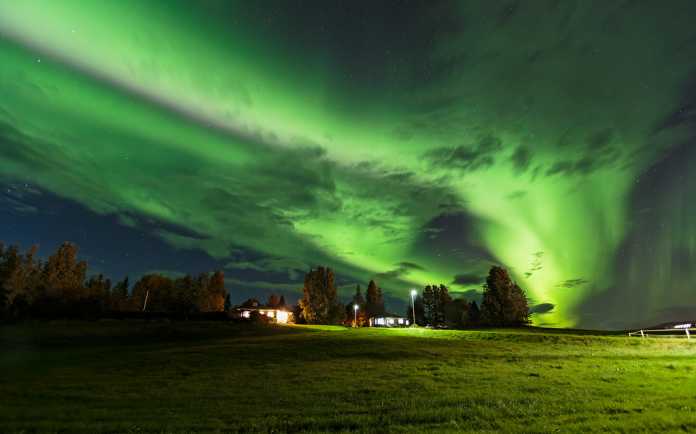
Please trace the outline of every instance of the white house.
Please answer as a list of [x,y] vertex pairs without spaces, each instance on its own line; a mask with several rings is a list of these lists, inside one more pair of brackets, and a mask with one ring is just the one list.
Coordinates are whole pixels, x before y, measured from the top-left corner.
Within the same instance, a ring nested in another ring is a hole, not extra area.
[[407,318],[396,316],[385,315],[373,317],[369,319],[369,327],[408,327],[410,324],[410,320]]

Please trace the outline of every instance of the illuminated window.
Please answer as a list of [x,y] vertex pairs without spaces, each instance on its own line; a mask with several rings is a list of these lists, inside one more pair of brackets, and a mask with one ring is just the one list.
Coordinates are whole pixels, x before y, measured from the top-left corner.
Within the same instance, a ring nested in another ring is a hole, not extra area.
[[288,321],[288,316],[289,318],[288,312],[284,311],[276,311],[276,316],[277,322],[282,323],[287,323]]
[[394,324],[394,320],[393,318],[389,318],[387,321],[389,325],[393,325]]
[[250,318],[250,311],[243,311],[242,313],[242,317],[245,318]]
[[398,320],[398,324],[403,325],[404,323],[404,322],[403,318],[399,318]]
[[385,323],[385,322],[384,318],[377,318],[376,320],[376,324],[379,325],[384,325]]
[[405,320],[405,325],[409,325],[409,320]]

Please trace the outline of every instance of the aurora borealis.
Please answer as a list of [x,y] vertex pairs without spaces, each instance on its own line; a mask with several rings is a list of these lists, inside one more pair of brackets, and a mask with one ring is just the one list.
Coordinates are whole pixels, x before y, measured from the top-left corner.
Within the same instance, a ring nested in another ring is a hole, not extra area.
[[666,3],[633,1],[365,2],[73,1],[0,1],[0,181],[3,185],[0,240],[50,245],[68,238],[80,244],[93,267],[103,263],[109,273],[188,272],[190,267],[224,266],[230,291],[300,290],[302,273],[317,263],[335,267],[345,294],[376,277],[399,313],[412,286],[443,282],[459,293],[477,289],[491,263],[506,265],[537,307],[536,325],[615,328],[696,314],[696,176],[691,169],[696,157],[696,3],[686,0]]

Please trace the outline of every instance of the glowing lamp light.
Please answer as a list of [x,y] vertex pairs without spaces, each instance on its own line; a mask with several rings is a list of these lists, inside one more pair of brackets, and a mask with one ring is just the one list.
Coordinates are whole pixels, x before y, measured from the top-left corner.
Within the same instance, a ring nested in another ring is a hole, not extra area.
[[416,289],[412,289],[410,294],[411,294],[412,297],[415,297],[417,295],[417,291]]
[[282,323],[284,324],[288,322],[289,315],[288,312],[280,310],[276,312],[276,320],[278,323]]
[[359,308],[359,307],[356,303],[353,307],[356,312]]

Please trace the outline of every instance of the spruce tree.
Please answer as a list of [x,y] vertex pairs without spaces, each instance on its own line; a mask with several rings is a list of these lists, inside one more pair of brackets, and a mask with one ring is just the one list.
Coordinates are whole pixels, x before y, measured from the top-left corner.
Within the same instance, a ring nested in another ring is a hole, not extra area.
[[422,299],[423,309],[423,317],[425,325],[429,325],[434,326],[436,321],[436,307],[435,292],[430,284],[424,287]]
[[280,303],[280,299],[278,295],[274,294],[271,294],[268,299],[267,304],[268,307],[276,308],[278,307]]
[[370,318],[381,315],[385,314],[385,309],[383,295],[380,287],[379,288],[374,280],[370,280],[368,287],[366,291],[365,300],[365,312],[368,318]]
[[[355,317],[357,317],[358,326],[363,324],[367,322],[366,304],[365,300],[362,295],[361,286],[358,284],[355,292],[349,303],[345,307],[345,312],[347,320],[352,323]],[[357,315],[354,311],[356,305],[358,306],[358,310]]]
[[470,302],[468,307],[466,323],[467,325],[472,326],[478,325],[480,322],[480,310],[476,301]]

